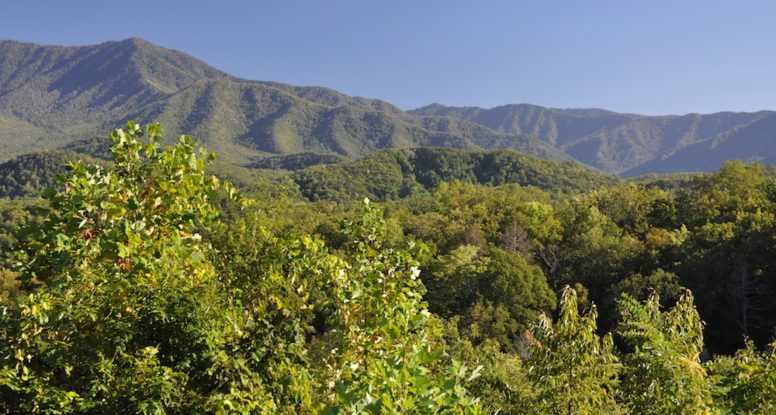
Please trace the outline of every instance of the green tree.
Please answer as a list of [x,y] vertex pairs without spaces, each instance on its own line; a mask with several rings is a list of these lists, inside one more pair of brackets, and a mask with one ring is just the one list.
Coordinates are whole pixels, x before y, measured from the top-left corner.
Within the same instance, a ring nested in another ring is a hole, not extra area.
[[560,252],[559,279],[566,284],[581,283],[588,289],[592,301],[602,304],[606,297],[606,291],[610,286],[629,274],[640,271],[637,266],[643,251],[643,245],[637,238],[624,232],[613,221],[594,206],[588,206],[580,200],[575,200],[563,216],[565,222],[563,228],[564,235]]
[[215,411],[276,413],[278,405],[272,389],[246,367],[240,356],[228,354],[244,341],[250,330],[242,309],[232,303],[211,261],[211,246],[203,241],[202,234],[218,214],[210,202],[219,187],[234,195],[234,190],[203,171],[212,154],[197,150],[189,137],[183,136],[178,144],[161,151],[161,128],[156,124],[147,126],[148,142],[141,141],[144,132],[137,124],[129,122],[126,130],[116,130],[110,135],[115,163],[111,169],[70,164],[71,176],[62,180],[61,191],[47,191],[50,208],[46,217],[17,252],[16,263],[24,295],[18,306],[3,313],[0,334],[0,407],[4,413],[171,413]]
[[[317,391],[320,387],[319,366],[310,352],[312,337],[316,335],[314,324],[318,311],[325,311],[329,300],[327,286],[339,268],[343,267],[342,261],[330,254],[321,240],[307,236],[299,238],[277,236],[265,228],[260,219],[264,214],[251,214],[245,218],[222,228],[213,236],[215,249],[212,253],[212,260],[219,272],[219,278],[224,285],[222,296],[230,299],[241,312],[232,323],[242,332],[239,340],[226,345],[218,356],[219,381],[228,384],[210,399],[209,411],[223,413],[244,412],[251,413],[293,414],[316,413],[322,409]],[[258,406],[255,397],[260,390],[273,398],[263,406]],[[254,387],[245,388],[246,383]]]
[[476,399],[470,396],[462,384],[477,377],[477,371],[471,372],[464,366],[454,362],[445,370],[439,366],[443,351],[438,345],[439,333],[428,324],[430,316],[422,299],[425,290],[419,278],[420,271],[414,258],[420,246],[411,244],[407,250],[382,247],[385,226],[381,211],[367,201],[363,216],[345,227],[351,242],[348,252],[350,264],[337,275],[335,296],[336,306],[332,329],[337,335],[336,348],[327,364],[330,369],[328,381],[336,393],[328,397],[330,402],[327,413],[422,414],[448,413],[453,414],[479,414],[480,410]]
[[712,351],[731,353],[742,346],[745,337],[753,340],[761,348],[771,341],[776,321],[776,305],[772,300],[776,290],[773,258],[776,253],[776,240],[772,237],[776,231],[776,180],[766,172],[762,165],[749,165],[739,162],[727,162],[718,172],[699,179],[693,192],[681,195],[678,205],[685,206],[679,213],[691,232],[683,247],[683,261],[676,273],[682,276],[682,283],[697,294],[700,313],[709,324],[706,335],[713,347]]
[[545,275],[538,266],[529,264],[521,255],[496,248],[491,248],[480,255],[477,247],[462,244],[448,255],[439,256],[429,267],[430,275],[426,280],[431,292],[428,296],[432,311],[446,318],[461,316],[457,320],[461,333],[477,345],[487,339],[496,339],[505,351],[513,351],[517,349],[521,331],[542,312],[552,310],[556,304],[555,296],[548,284]]
[[535,412],[549,414],[587,414],[602,413],[613,414],[622,412],[615,399],[621,366],[615,354],[611,334],[598,337],[596,321],[597,315],[594,305],[586,314],[579,315],[576,291],[566,286],[561,294],[557,319],[554,324],[547,315],[542,315],[526,336],[531,346],[525,364],[527,376],[536,390]]
[[703,325],[693,303],[693,295],[688,291],[681,297],[673,308],[665,312],[661,312],[659,297],[654,294],[643,304],[627,295],[623,295],[620,301],[621,321],[617,332],[629,350],[622,358],[624,366],[621,390],[623,401],[630,413],[645,414],[708,413],[710,397],[706,373],[700,362],[700,355],[703,349]]
[[714,385],[713,393],[715,406],[723,413],[744,414],[748,415],[776,413],[776,343],[771,344],[768,351],[760,352],[756,351],[752,342],[748,341],[745,348],[740,350],[733,356],[722,356],[716,358],[706,366]]
[[467,385],[470,392],[480,397],[484,409],[490,414],[517,415],[531,413],[534,409],[535,391],[531,384],[526,377],[526,372],[521,358],[514,354],[501,352],[501,345],[494,341],[487,340],[478,345],[474,345],[458,331],[458,326],[454,321],[444,324],[444,337],[446,344],[446,350],[455,358],[471,366],[482,366],[481,375]]

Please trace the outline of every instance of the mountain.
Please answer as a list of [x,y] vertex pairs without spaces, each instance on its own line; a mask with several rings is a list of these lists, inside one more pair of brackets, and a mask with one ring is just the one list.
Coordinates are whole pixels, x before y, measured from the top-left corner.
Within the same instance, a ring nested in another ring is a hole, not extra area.
[[137,108],[141,108],[172,94],[194,81],[201,78],[222,79],[228,76],[184,54],[156,47],[135,38],[122,42],[110,42],[96,46],[74,47],[42,46],[11,41],[0,42],[0,152],[3,158],[35,149],[56,147],[73,139],[105,134],[105,127],[123,118]]
[[548,143],[525,135],[495,131],[476,123],[453,117],[421,116],[408,114],[383,101],[347,96],[331,89],[319,87],[296,87],[277,83],[245,80],[227,74],[183,53],[160,47],[138,38],[83,47],[44,46],[13,41],[0,41],[0,161],[28,152],[64,147],[80,151],[104,152],[104,137],[108,131],[131,119],[142,122],[160,121],[168,132],[168,139],[184,133],[200,138],[206,146],[231,163],[243,165],[274,155],[308,153],[354,158],[379,149],[399,147],[440,146],[469,149],[510,148],[549,159],[572,160]]
[[524,104],[485,109],[474,107],[449,107],[436,104],[406,112],[384,101],[348,96],[325,87],[298,87],[272,82],[246,80],[225,73],[189,55],[135,38],[89,46],[44,46],[13,41],[0,41],[0,163],[25,153],[61,149],[103,157],[106,153],[105,133],[131,119],[141,122],[161,121],[170,140],[183,133],[197,137],[226,163],[237,166],[302,168],[309,165],[359,157],[384,148],[451,147],[470,150],[513,149],[545,159],[580,162],[607,172],[628,176],[666,172],[715,170],[727,159],[770,162],[776,161],[776,112],[695,114],[676,116],[649,116],[619,113],[598,109],[556,109]]
[[453,117],[474,122],[502,133],[523,134],[537,137],[554,146],[577,160],[605,171],[631,176],[654,172],[709,171],[718,169],[725,160],[738,159],[746,161],[767,161],[776,159],[776,112],[739,113],[725,112],[704,115],[696,114],[661,116],[649,116],[619,113],[597,109],[557,109],[525,104],[508,105],[487,109],[472,107],[450,107],[434,104],[408,112],[416,115]]

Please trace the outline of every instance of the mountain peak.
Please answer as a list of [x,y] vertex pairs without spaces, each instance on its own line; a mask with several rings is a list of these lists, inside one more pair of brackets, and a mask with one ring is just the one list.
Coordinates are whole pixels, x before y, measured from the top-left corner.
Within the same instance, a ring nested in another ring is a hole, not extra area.
[[19,131],[34,131],[39,135],[43,131],[60,131],[61,127],[71,128],[76,124],[79,137],[90,136],[105,128],[106,124],[113,125],[139,109],[176,93],[201,79],[227,79],[228,75],[184,53],[161,47],[140,38],[130,38],[88,46],[48,46],[11,41],[0,42],[0,118],[4,117]]
[[137,37],[130,37],[116,42],[126,44],[131,44],[137,46],[145,46],[150,45],[159,47],[159,46],[152,43],[141,38]]

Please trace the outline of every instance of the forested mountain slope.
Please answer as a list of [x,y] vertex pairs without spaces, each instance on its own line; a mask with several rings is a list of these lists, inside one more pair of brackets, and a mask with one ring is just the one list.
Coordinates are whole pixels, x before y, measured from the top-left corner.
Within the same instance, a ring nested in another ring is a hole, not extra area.
[[454,181],[489,186],[512,184],[535,187],[551,192],[572,194],[621,183],[616,176],[606,174],[568,162],[549,161],[527,156],[510,150],[470,151],[442,148],[388,149],[359,159],[334,165],[318,165],[294,172],[293,178],[301,193],[310,200],[331,200],[344,201],[367,197],[377,200],[399,199],[411,195],[435,190],[441,183]]
[[525,104],[501,106],[489,109],[474,107],[448,107],[435,104],[409,112],[417,115],[454,117],[475,122],[500,132],[529,135],[540,138],[562,150],[579,161],[606,171],[631,176],[654,172],[707,171],[717,170],[725,160],[736,159],[747,161],[769,160],[776,156],[776,112],[739,113],[725,112],[704,115],[698,114],[659,116],[646,116],[634,114],[625,114],[595,109],[557,109]]
[[61,147],[78,140],[88,140],[130,119],[162,122],[169,131],[168,138],[183,133],[198,137],[224,159],[236,164],[244,164],[268,155],[308,152],[356,157],[378,149],[417,146],[441,146],[473,149],[492,148],[512,148],[545,158],[571,160],[563,153],[540,140],[517,134],[499,133],[478,124],[454,118],[412,116],[383,101],[350,97],[322,87],[297,87],[269,82],[250,81],[233,77],[183,53],[163,48],[138,38],[92,46],[74,47],[45,46],[9,41],[0,41],[0,161],[30,151]]
[[66,172],[68,163],[79,161],[90,164],[107,165],[107,161],[96,159],[87,155],[68,151],[54,150],[25,154],[4,162],[0,163],[0,198],[11,198],[38,197],[47,187],[55,185],[57,176]]
[[[512,150],[473,151],[457,149],[425,147],[381,150],[354,160],[348,160],[339,156],[304,153],[268,157],[246,167],[242,167],[220,162],[211,166],[211,171],[245,188],[252,188],[257,178],[282,179],[295,185],[295,190],[310,200],[329,200],[340,201],[359,200],[366,197],[376,200],[396,199],[433,190],[443,181],[456,181],[491,186],[513,183],[526,186],[534,186],[554,193],[573,194],[619,183],[619,178],[570,162],[550,161],[528,156]],[[36,197],[48,187],[54,185],[56,176],[66,172],[67,163],[79,161],[106,166],[108,161],[75,151],[55,150],[25,154],[0,163],[0,198]]]
[[0,40],[0,161],[29,152],[68,146],[72,150],[97,154],[99,149],[89,144],[106,131],[129,120],[160,121],[169,131],[168,138],[185,133],[199,138],[230,164],[249,165],[269,156],[302,153],[355,158],[379,149],[427,146],[473,149],[513,149],[547,159],[575,160],[608,172],[632,176],[654,172],[707,171],[718,169],[726,159],[769,162],[776,157],[776,112],[695,114],[676,116],[647,116],[594,109],[557,109],[524,104],[485,109],[474,107],[447,107],[436,104],[406,112],[384,101],[348,96],[325,87],[299,87],[270,82],[245,80],[226,74],[191,56],[137,39],[131,39],[88,46],[47,46]]

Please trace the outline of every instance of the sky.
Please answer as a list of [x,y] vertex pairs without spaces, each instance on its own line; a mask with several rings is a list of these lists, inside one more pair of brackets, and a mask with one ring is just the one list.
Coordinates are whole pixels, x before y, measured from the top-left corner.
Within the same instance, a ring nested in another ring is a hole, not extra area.
[[404,0],[150,1],[71,1],[4,0],[0,14],[0,38],[45,44],[86,45],[136,36],[165,47],[184,51],[228,73],[250,79],[330,87],[347,94],[382,99],[408,110],[435,102],[447,105],[491,107],[513,103],[526,103],[563,108],[599,108],[650,115],[741,111],[776,110],[776,1],[619,0],[513,1]]

